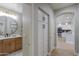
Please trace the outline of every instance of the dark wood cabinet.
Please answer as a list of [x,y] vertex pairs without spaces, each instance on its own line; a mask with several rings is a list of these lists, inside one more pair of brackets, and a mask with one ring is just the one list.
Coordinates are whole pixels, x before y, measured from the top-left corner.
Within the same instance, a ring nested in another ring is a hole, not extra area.
[[0,40],[0,55],[7,55],[8,54],[16,51],[22,49],[22,37],[18,37],[16,38],[12,38]]

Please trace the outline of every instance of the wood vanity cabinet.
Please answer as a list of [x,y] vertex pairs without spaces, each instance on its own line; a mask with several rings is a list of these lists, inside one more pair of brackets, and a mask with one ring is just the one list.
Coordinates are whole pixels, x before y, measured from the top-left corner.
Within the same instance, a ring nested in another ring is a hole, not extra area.
[[1,40],[0,41],[0,53],[3,53],[3,54],[1,54],[0,55],[2,55],[5,54],[3,55],[7,55],[8,54],[16,51],[22,49],[22,37],[18,37],[16,38],[12,38]]
[[9,39],[5,39],[4,41],[3,39],[3,53],[6,54],[10,53],[10,40]]
[[16,40],[12,38],[9,42],[10,46],[10,50],[9,48],[10,53],[16,51],[15,46],[17,45],[15,44]]
[[17,40],[17,37],[15,43],[16,45],[15,49],[18,50],[22,48],[22,38],[19,37]]
[[3,51],[3,44],[2,46],[3,41],[1,39],[0,41],[0,55],[2,55]]

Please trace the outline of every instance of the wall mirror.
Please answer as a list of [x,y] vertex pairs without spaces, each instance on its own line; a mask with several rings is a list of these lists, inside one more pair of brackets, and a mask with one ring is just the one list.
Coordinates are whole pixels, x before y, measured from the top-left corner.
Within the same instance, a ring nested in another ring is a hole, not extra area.
[[18,25],[17,21],[13,18],[8,16],[0,16],[0,36],[4,36],[8,35],[6,36],[10,35],[15,34],[17,30],[18,26]]

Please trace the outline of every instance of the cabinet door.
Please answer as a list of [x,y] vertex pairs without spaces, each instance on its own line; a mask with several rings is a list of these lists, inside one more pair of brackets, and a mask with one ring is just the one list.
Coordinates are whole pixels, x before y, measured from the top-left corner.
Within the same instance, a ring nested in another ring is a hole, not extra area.
[[15,47],[15,39],[10,39],[9,43],[10,41],[10,52],[14,52],[16,50]]
[[6,54],[10,53],[10,43],[9,39],[5,39],[7,40],[3,40],[3,53]]
[[22,38],[20,36],[18,39],[17,37],[15,42],[16,46],[16,50],[20,50],[22,47]]
[[19,46],[18,44],[18,49],[22,49],[22,38],[20,36],[18,39]]
[[3,44],[2,46],[3,42],[4,41],[0,40],[0,55],[2,55],[3,50],[2,52],[3,48]]
[[19,44],[21,50],[22,48],[22,37],[20,37],[20,42],[19,40],[20,44],[20,46]]

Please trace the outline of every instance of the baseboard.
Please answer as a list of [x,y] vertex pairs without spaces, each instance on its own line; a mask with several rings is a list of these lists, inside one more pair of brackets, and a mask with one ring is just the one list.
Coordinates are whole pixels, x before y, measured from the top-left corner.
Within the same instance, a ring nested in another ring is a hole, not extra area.
[[53,50],[49,51],[48,56],[51,56],[52,51],[56,48],[52,49]]
[[75,56],[79,56],[79,53],[75,53]]

